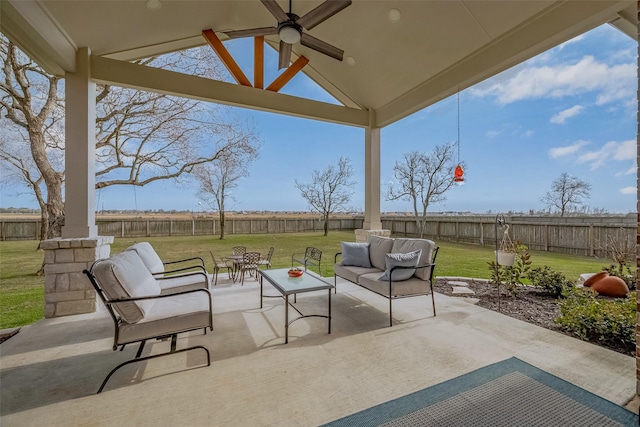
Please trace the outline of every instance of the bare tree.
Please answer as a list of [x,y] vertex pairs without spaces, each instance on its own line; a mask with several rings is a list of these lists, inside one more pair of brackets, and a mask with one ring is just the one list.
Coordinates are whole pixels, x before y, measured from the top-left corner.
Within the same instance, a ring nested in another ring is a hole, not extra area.
[[560,216],[564,216],[566,212],[576,208],[582,203],[584,199],[589,199],[591,188],[591,184],[576,177],[572,176],[565,172],[560,177],[553,181],[551,189],[540,200],[550,209],[555,209],[560,212]]
[[[242,148],[234,146],[239,142],[256,137],[251,131],[245,138],[215,138],[219,134],[227,135],[238,124],[225,117],[224,110],[198,101],[107,85],[98,85],[96,89],[96,189],[114,185],[131,185],[142,186],[157,180],[177,179],[191,172],[196,165],[207,163]],[[64,107],[60,77],[49,75],[5,38],[0,35],[0,127],[3,131],[0,141],[0,162],[4,176],[8,176],[32,190],[41,208],[42,230],[41,239],[60,236],[64,218],[63,190],[64,176]],[[199,48],[138,61],[140,64],[218,79],[224,70],[209,49]]]
[[420,233],[420,237],[423,237],[426,229],[426,214],[430,204],[446,200],[445,193],[454,185],[453,176],[455,166],[453,162],[453,157],[455,145],[450,143],[436,147],[430,154],[414,151],[404,154],[403,160],[395,163],[394,170],[394,176],[399,184],[399,188],[395,188],[393,184],[388,185],[387,200],[407,200],[412,202],[416,225]]
[[312,211],[320,213],[324,221],[324,236],[328,236],[329,215],[345,209],[345,205],[349,202],[353,193],[350,189],[355,185],[355,181],[351,180],[353,173],[353,169],[349,159],[341,157],[336,168],[332,165],[328,166],[324,171],[316,170],[313,171],[311,183],[302,183],[295,180],[296,187],[301,193],[302,197],[306,199]]
[[[212,209],[218,212],[220,223],[220,240],[225,238],[225,222],[226,202],[227,198],[231,198],[231,190],[237,186],[239,180],[249,175],[248,166],[257,156],[259,148],[258,141],[254,138],[246,138],[251,133],[239,132],[235,129],[228,129],[226,137],[231,145],[236,145],[239,149],[225,154],[210,162],[195,166],[193,173],[199,183],[198,197]],[[245,140],[231,143],[235,139]]]

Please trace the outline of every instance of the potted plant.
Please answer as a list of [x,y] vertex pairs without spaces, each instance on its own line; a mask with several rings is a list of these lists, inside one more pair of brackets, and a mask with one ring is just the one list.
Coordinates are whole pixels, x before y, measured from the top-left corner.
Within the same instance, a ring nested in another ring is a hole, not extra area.
[[498,265],[511,267],[513,266],[516,258],[517,251],[517,247],[512,241],[508,233],[509,228],[509,224],[505,224],[505,228],[499,248],[496,252],[495,250],[496,258],[496,262]]

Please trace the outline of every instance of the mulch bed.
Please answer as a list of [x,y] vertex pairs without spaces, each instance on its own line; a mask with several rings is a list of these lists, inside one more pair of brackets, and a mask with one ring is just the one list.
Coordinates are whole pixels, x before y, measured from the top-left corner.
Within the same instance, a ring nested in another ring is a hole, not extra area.
[[[502,294],[498,295],[498,289],[493,285],[485,281],[461,280],[455,280],[467,282],[469,289],[474,291],[475,295],[455,295],[455,297],[467,297],[479,299],[477,305],[526,322],[554,331],[570,335],[561,330],[554,321],[561,313],[556,299],[549,296],[539,289],[532,287],[523,287],[515,296],[507,295],[503,286],[501,290]],[[434,291],[453,297],[452,286],[447,283],[449,279],[437,279],[434,284]],[[617,352],[631,356],[635,356],[635,349],[630,349],[623,347],[606,346],[598,342],[591,343],[605,347]]]

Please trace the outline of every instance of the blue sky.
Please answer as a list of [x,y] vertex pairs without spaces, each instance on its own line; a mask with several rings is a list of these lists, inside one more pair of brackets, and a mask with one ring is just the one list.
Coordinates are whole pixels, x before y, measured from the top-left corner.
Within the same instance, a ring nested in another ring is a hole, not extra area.
[[[622,213],[636,212],[636,115],[637,109],[636,42],[606,24],[460,93],[460,157],[466,163],[465,184],[451,189],[445,202],[430,206],[430,211],[521,212],[544,209],[540,199],[550,188],[552,181],[566,172],[592,184],[591,198],[586,202],[590,208]],[[313,170],[325,168],[343,156],[351,159],[357,184],[349,208],[362,211],[364,204],[364,133],[363,129],[236,108],[239,114],[255,122],[263,141],[260,156],[250,167],[251,173],[233,191],[228,210],[308,211],[308,206],[295,187],[294,180],[309,182]],[[453,96],[383,129],[381,143],[382,211],[410,211],[409,202],[383,200],[386,187],[393,179],[393,165],[408,151],[430,152],[434,146],[457,140],[457,105]],[[141,188],[124,187],[103,189],[97,193],[98,209],[200,209],[196,183],[185,180],[180,183],[160,182]],[[309,79],[300,73],[281,92],[329,102],[335,102]],[[251,42],[236,40],[228,47],[241,66],[250,74],[252,47],[242,44]],[[27,195],[15,197],[3,190],[1,206],[36,207],[35,201]],[[265,82],[271,81],[277,73],[277,53],[266,49]]]

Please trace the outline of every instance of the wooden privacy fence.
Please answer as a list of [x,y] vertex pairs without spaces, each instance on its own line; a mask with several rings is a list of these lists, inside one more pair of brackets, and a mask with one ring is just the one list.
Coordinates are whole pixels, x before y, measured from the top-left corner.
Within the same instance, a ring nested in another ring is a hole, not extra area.
[[[510,235],[513,240],[519,239],[532,250],[548,251],[590,256],[607,257],[607,249],[612,238],[619,244],[635,245],[637,224],[636,214],[623,215],[570,217],[532,216],[507,216],[507,221],[511,224]],[[98,218],[97,223],[99,235],[119,237],[149,237],[203,235],[217,235],[220,231],[219,219],[207,218],[179,219],[160,218],[133,218],[113,220]],[[453,216],[433,215],[428,217],[425,237],[438,241],[446,241],[494,246],[502,231],[496,229],[494,216],[483,215],[467,216]],[[308,218],[243,218],[226,219],[226,234],[265,234],[278,233],[323,232],[324,221]],[[12,240],[39,239],[40,220],[2,220],[0,226],[1,240]],[[383,228],[391,230],[393,235],[414,237],[418,235],[417,227],[412,217],[382,217]],[[329,220],[329,230],[354,230],[363,227],[363,217],[354,216],[353,218],[333,218]]]

